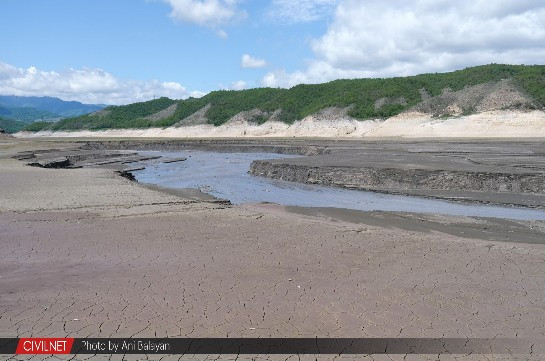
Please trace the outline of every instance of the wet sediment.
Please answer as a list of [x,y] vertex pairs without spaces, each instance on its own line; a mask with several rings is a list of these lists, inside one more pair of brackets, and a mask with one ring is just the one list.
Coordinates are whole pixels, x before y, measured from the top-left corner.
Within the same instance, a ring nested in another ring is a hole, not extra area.
[[221,152],[260,152],[303,155],[296,158],[273,160],[257,160],[252,163],[249,173],[253,175],[288,181],[361,190],[462,201],[541,208],[545,208],[545,147],[542,141],[482,141],[476,140],[454,141],[370,141],[306,140],[233,140],[131,140],[85,141],[76,142],[77,148],[66,150],[49,150],[45,152],[23,153],[17,156],[35,166],[72,168],[100,166],[117,169],[124,176],[130,178],[131,163],[154,158],[141,156],[138,151],[158,150],[163,151],[195,150]]
[[[266,177],[272,179],[318,185],[338,187],[357,190],[374,191],[392,194],[402,194],[417,195],[434,198],[452,199],[463,200],[463,198],[471,198],[470,192],[482,192],[486,194],[523,194],[541,196],[545,193],[545,179],[544,175],[476,172],[470,172],[439,170],[407,169],[384,168],[380,169],[368,168],[314,167],[270,161],[254,161],[251,165],[250,171],[251,175]],[[453,191],[466,192],[466,197],[441,194],[441,191]],[[436,191],[436,195],[417,194],[417,191]],[[545,205],[541,203],[536,204],[520,204],[539,208]],[[497,202],[501,204],[505,202]]]
[[313,156],[329,153],[328,147],[324,145],[320,145],[308,144],[308,142],[288,142],[266,141],[224,140],[173,140],[122,140],[100,141],[90,141],[80,142],[82,149],[97,150],[132,150],[136,149],[142,151],[170,151],[193,150],[221,152],[242,152],[265,153],[292,154],[296,155]]

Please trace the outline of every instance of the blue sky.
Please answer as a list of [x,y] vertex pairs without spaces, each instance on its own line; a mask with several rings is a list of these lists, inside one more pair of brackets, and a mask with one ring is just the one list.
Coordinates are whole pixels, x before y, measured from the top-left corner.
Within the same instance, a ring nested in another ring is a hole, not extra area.
[[451,2],[442,0],[389,1],[365,0],[259,0],[1,0],[0,94],[59,96],[64,99],[117,104],[127,103],[164,95],[176,98],[199,95],[215,89],[241,89],[261,86],[288,87],[301,83],[314,83],[343,78],[409,75],[431,71],[447,71],[491,62],[532,64],[541,62],[545,55],[545,5],[540,1],[526,0],[489,2],[481,0]]
[[221,84],[228,85],[232,82],[247,78],[256,81],[263,70],[243,70],[240,65],[242,55],[248,53],[256,57],[267,59],[271,67],[278,66],[291,70],[304,66],[304,59],[312,57],[306,39],[318,36],[326,30],[324,24],[317,21],[280,26],[264,15],[268,5],[266,1],[251,1],[245,8],[248,13],[247,20],[224,26],[229,36],[225,39],[217,35],[214,29],[181,22],[169,17],[170,8],[168,4],[160,1],[130,0],[59,0],[51,1],[3,0],[0,5],[3,20],[0,24],[0,32],[5,35],[0,50],[0,58],[5,62],[23,67],[35,66],[41,69],[54,69],[91,67],[104,69],[122,78],[143,79],[155,78],[164,81],[178,81],[193,89],[215,89]]

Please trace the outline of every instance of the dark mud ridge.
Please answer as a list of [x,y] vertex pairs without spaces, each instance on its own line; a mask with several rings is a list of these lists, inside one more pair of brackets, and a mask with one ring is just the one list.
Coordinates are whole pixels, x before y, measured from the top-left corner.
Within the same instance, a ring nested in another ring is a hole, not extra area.
[[[39,150],[19,153],[13,158],[23,161],[27,161],[27,165],[44,168],[55,168],[74,169],[86,167],[101,167],[113,169],[122,176],[134,181],[133,171],[144,169],[129,166],[129,164],[142,161],[162,158],[157,156],[142,156],[136,152],[101,150],[87,150],[78,148],[61,150],[57,149]],[[184,158],[168,160],[171,162],[186,160]]]
[[458,189],[491,192],[510,192],[543,193],[545,189],[545,183],[543,177],[533,175],[515,174],[477,173],[434,170],[408,169],[390,169],[315,167],[277,163],[266,161],[254,161],[251,165],[250,174],[274,179],[320,185],[341,187],[351,189],[367,190],[371,189],[376,190],[430,189],[445,190]]
[[311,156],[327,154],[328,151],[326,147],[317,145],[297,144],[284,144],[271,141],[265,141],[217,140],[129,140],[125,141],[121,140],[114,140],[110,141],[86,141],[80,143],[83,149],[96,150],[100,149],[121,150],[160,151],[170,151],[191,150],[221,152],[244,152],[289,154]]
[[[544,177],[534,174],[517,174],[415,169],[335,167],[317,167],[285,163],[277,161],[258,161],[252,162],[249,174],[279,180],[368,191],[373,191],[393,194],[416,195],[432,198],[449,199],[494,204],[506,204],[537,208],[545,208],[544,200],[545,186]],[[475,192],[482,195],[493,194],[498,196],[505,195],[511,195],[515,197],[506,197],[505,201],[499,198],[489,200],[477,198]],[[516,198],[521,198],[519,203]],[[529,199],[523,199],[525,195]]]

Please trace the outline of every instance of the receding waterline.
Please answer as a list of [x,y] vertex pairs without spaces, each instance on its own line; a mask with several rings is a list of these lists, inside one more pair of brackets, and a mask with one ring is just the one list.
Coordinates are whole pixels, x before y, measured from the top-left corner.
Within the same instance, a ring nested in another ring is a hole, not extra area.
[[294,156],[268,153],[226,153],[195,151],[183,151],[181,152],[145,152],[145,154],[161,155],[164,159],[174,159],[187,156],[187,161],[171,163],[148,163],[144,170],[134,172],[134,176],[139,182],[174,189],[195,188],[219,198],[226,199],[235,204],[270,202],[288,206],[344,208],[365,211],[381,211],[427,213],[433,214],[499,218],[521,220],[545,220],[545,211],[529,209],[467,204],[414,197],[384,194],[280,181],[248,175],[251,162],[255,160],[261,160],[285,158]]

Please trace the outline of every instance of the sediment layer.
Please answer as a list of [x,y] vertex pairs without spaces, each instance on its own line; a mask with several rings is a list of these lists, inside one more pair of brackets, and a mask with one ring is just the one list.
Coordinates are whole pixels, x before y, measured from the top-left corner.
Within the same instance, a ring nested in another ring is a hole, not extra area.
[[473,172],[460,172],[440,170],[404,169],[406,170],[390,168],[377,169],[369,168],[312,167],[266,161],[254,161],[251,166],[250,173],[257,176],[262,176],[273,179],[311,184],[340,187],[352,189],[389,191],[403,193],[403,190],[448,190],[457,189],[470,191],[493,192],[536,193],[545,193],[545,186],[544,177],[531,174],[520,174]]
[[78,141],[76,148],[69,151],[47,150],[33,158],[24,152],[17,157],[32,162],[54,163],[62,157],[69,157],[70,167],[89,166],[105,166],[130,173],[129,162],[143,159],[136,151],[143,150],[176,151],[189,150],[224,152],[263,152],[302,155],[301,157],[262,161],[255,161],[249,170],[252,175],[303,183],[452,200],[541,208],[545,207],[545,149],[543,143],[538,141],[411,141],[295,140],[158,140],[136,140]]
[[328,153],[327,147],[321,145],[287,142],[259,142],[232,140],[173,140],[122,140],[100,141],[91,141],[77,142],[85,149],[131,150],[154,150],[169,151],[192,150],[223,152],[244,152],[267,153],[289,154],[311,156],[319,155]]

